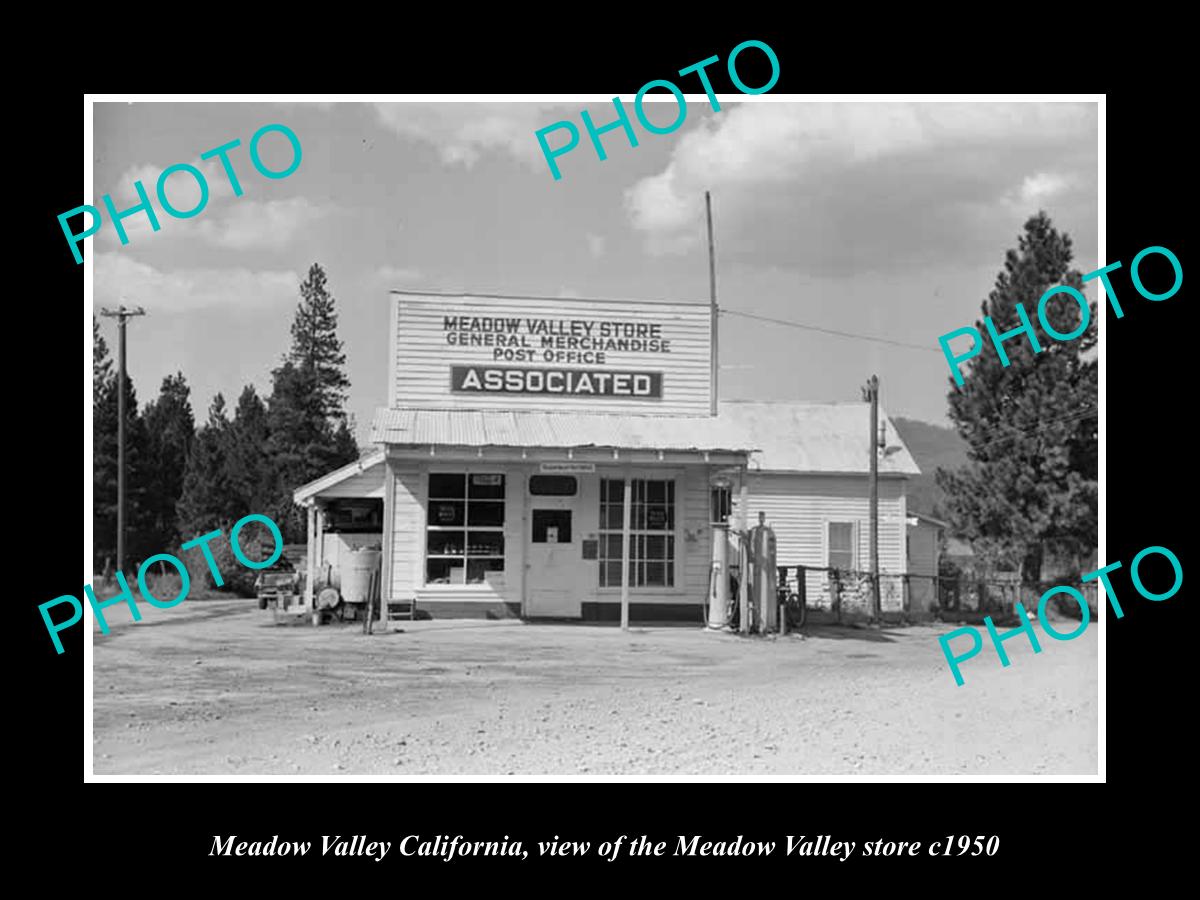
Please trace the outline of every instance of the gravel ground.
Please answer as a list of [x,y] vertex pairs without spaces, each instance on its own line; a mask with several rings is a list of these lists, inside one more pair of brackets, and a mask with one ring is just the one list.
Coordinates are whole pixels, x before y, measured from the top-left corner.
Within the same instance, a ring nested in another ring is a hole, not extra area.
[[1024,637],[1005,642],[1013,665],[1002,669],[990,646],[963,667],[965,686],[956,687],[936,641],[951,624],[873,630],[824,627],[784,638],[746,639],[690,627],[632,628],[454,620],[395,623],[403,632],[366,636],[359,625],[281,627],[251,601],[188,601],[172,610],[148,609],[141,623],[114,626],[111,635],[94,634],[94,773],[119,774],[662,775],[773,775],[1095,774],[1097,770],[1097,628],[1068,643],[1040,637],[1044,652],[1035,656]]

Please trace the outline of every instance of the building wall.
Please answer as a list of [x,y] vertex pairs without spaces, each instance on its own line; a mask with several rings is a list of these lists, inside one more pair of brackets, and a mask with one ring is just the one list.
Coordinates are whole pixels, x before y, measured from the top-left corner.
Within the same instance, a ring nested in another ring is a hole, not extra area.
[[[392,406],[485,409],[545,409],[567,411],[708,415],[710,410],[711,318],[707,304],[561,299],[446,296],[394,294],[389,399]],[[661,378],[661,398],[453,390],[452,381],[453,366],[466,366],[480,373],[489,368],[657,373]],[[543,345],[571,339],[601,337],[604,330],[623,329],[627,326],[654,328],[667,350],[603,350],[603,362],[546,358],[547,352],[573,352]],[[476,335],[498,335],[521,346],[475,346],[463,343]],[[569,334],[541,333],[537,325],[544,322]],[[470,327],[473,321],[490,323],[488,330]]]
[[[870,513],[868,478],[864,475],[812,475],[752,472],[748,476],[748,525],[757,524],[759,510],[766,513],[766,521],[776,532],[778,565],[828,567],[828,522],[853,522],[856,535],[855,569],[869,571]],[[901,478],[881,478],[879,482],[879,564],[881,573],[907,573],[905,483]],[[807,572],[806,581],[808,607],[831,609],[829,578],[822,572]],[[881,604],[884,611],[903,610],[902,580],[881,578]],[[866,583],[843,583],[842,610],[867,608],[869,595]],[[789,581],[794,583],[794,572],[789,574]]]
[[382,461],[379,465],[372,466],[349,478],[325,489],[320,492],[321,499],[340,498],[382,498],[384,494],[383,482],[384,478],[383,466]]
[[[418,607],[435,615],[493,617],[522,615],[527,579],[536,579],[537,571],[525,569],[526,547],[529,537],[527,478],[538,471],[538,466],[515,463],[459,462],[423,463],[415,461],[389,460],[397,479],[393,504],[393,537],[391,602],[406,603],[415,598]],[[438,471],[501,472],[506,475],[505,544],[505,570],[502,578],[492,585],[424,585],[429,472]],[[673,588],[630,588],[631,618],[688,618],[692,612],[698,623],[707,597],[711,538],[709,521],[708,465],[640,467],[631,471],[632,477],[673,477],[676,481],[676,564]],[[599,482],[601,477],[622,478],[625,468],[598,465],[594,473],[579,474],[578,510],[573,522],[577,542],[599,536]],[[620,603],[620,587],[599,588],[599,561],[581,560],[578,575],[583,585],[583,618],[611,618]]]

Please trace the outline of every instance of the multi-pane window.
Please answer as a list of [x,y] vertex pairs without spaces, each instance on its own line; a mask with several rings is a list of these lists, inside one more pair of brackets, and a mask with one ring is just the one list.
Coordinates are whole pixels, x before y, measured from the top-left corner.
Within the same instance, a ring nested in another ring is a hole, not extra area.
[[[669,479],[632,479],[631,484],[630,552],[630,587],[673,587],[675,562],[675,482]],[[619,479],[600,479],[599,586],[604,587],[619,587],[622,583],[624,482]]]
[[855,569],[854,540],[854,527],[852,522],[829,522],[828,527],[828,568],[844,570],[851,570]]
[[481,584],[486,582],[488,572],[504,572],[505,475],[496,473],[430,473],[429,478],[426,560],[426,584]]

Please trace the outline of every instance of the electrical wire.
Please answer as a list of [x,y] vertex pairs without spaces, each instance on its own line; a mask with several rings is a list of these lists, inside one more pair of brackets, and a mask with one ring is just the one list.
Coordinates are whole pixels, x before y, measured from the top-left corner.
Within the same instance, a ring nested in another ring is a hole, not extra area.
[[973,444],[968,438],[962,438],[971,450],[982,449],[1013,438],[1039,433],[1049,426],[1083,420],[1098,415],[1098,408],[1095,407],[1055,419],[1041,421],[1032,428],[1014,430],[1010,433],[999,436],[979,444]]
[[942,351],[925,345],[920,345],[874,336],[848,332],[787,320],[780,319],[732,310],[720,309],[719,314],[739,317],[838,336],[875,342],[911,349],[921,350],[942,355]]
[[[942,354],[940,349],[873,336],[842,331],[786,320],[733,310],[720,309],[719,314],[728,315],[844,337],[882,343],[909,349],[915,349]],[[1097,408],[1093,407],[1088,410],[1081,411],[1065,417],[1040,422],[1034,428],[1014,431],[972,447],[981,449],[1006,440],[1039,432],[1045,426],[1083,419],[1096,414]]]

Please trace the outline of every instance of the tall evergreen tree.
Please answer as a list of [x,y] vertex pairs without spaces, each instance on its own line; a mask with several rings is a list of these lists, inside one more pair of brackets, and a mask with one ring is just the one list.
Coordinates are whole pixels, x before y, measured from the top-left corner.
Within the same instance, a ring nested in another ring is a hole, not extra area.
[[267,403],[267,443],[273,477],[271,513],[288,541],[303,541],[306,533],[304,517],[291,500],[295,488],[359,457],[344,407],[349,381],[344,372],[345,356],[336,333],[337,318],[332,295],[327,290],[325,272],[315,263],[300,287],[302,297],[292,327],[292,345],[282,364],[272,372],[272,391]]
[[148,460],[147,509],[153,543],[165,551],[179,542],[181,533],[178,529],[176,507],[183,493],[183,485],[194,432],[194,419],[189,399],[190,391],[182,372],[163,378],[158,398],[146,406],[143,414],[147,435]]
[[106,342],[101,333],[99,320],[93,316],[93,404],[97,404],[102,398],[105,392],[109,389],[114,378],[113,365]]
[[[1064,342],[1051,338],[1040,325],[1036,308],[1043,292],[1061,283],[1082,291],[1081,273],[1071,267],[1071,238],[1057,231],[1044,211],[1027,220],[1016,250],[1010,250],[982,309],[1001,334],[1021,326],[1015,304],[1022,303],[1042,351],[1035,353],[1024,332],[1002,343],[1011,363],[1003,367],[981,320],[974,324],[985,342],[984,350],[970,362],[961,388],[951,380],[948,414],[969,446],[969,465],[956,472],[938,471],[938,483],[947,493],[948,513],[957,531],[977,549],[1019,563],[1023,583],[1038,584],[1048,543],[1083,556],[1095,543],[1097,532],[1097,370],[1093,352],[1096,309],[1091,303],[1089,331],[1079,339]],[[1046,305],[1048,322],[1059,334],[1075,331],[1083,313],[1069,295],[1058,295]]]
[[[97,322],[93,321],[93,545],[94,565],[101,571],[109,559],[115,563],[117,546],[118,454],[118,380]],[[146,431],[138,407],[136,392],[131,378],[125,378],[126,443],[125,500],[125,521],[126,569],[136,565],[138,560],[155,552],[146,491],[148,468]]]
[[269,436],[266,407],[252,385],[246,385],[239,398],[229,432],[227,467],[234,491],[243,514],[267,512],[273,500],[273,476],[268,448]]
[[298,368],[289,361],[273,372],[273,390],[268,402],[267,420],[269,433],[268,445],[275,477],[274,517],[288,541],[302,541],[306,535],[304,517],[292,502],[292,492],[298,487],[358,458],[357,449],[338,434],[347,430],[342,422],[335,431],[331,421],[322,415],[321,400],[315,388],[315,374],[312,368]]
[[291,328],[292,346],[287,358],[297,369],[312,369],[316,398],[315,407],[324,419],[345,419],[345,414],[343,409],[350,383],[344,371],[346,360],[342,343],[336,335],[337,319],[334,297],[327,290],[327,275],[319,264],[314,263],[300,286],[301,299]]
[[210,406],[206,423],[197,432],[191,446],[184,477],[182,494],[177,505],[178,520],[181,533],[194,536],[219,528],[225,531],[244,513],[239,505],[230,475],[228,462],[230,424],[226,414],[224,397],[218,392]]

